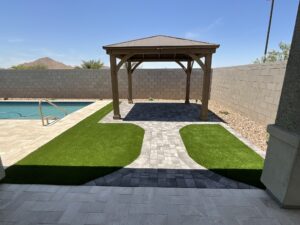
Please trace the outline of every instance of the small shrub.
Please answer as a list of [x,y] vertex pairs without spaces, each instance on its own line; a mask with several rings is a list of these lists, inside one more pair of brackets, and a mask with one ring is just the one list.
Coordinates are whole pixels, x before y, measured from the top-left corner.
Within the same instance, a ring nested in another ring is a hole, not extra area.
[[41,65],[26,66],[28,65],[19,65],[13,66],[10,68],[17,70],[44,70],[49,68],[45,65],[39,64]]
[[81,65],[81,67],[74,67],[77,69],[81,69],[79,68],[86,69],[99,69],[103,67],[104,63],[99,60],[89,60],[87,61],[83,61]]

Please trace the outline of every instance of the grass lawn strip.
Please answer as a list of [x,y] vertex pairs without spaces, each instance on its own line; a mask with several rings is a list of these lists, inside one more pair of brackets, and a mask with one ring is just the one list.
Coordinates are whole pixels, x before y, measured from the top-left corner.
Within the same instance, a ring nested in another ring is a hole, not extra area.
[[50,184],[65,185],[79,185],[117,170],[129,164],[139,156],[143,142],[144,130],[136,125],[130,124],[102,124],[98,122],[112,110],[112,104],[109,104],[55,138],[12,166],[6,169],[6,176],[2,182],[4,183]]
[[247,146],[223,127],[220,125],[189,125],[184,127],[180,130],[180,134],[190,157],[195,161],[208,169],[226,177],[252,185],[263,189],[264,187],[260,180],[264,160],[255,152]]

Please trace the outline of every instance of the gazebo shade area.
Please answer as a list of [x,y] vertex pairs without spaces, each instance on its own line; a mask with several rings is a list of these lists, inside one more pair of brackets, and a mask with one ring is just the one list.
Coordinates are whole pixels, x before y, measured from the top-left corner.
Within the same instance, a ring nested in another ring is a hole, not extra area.
[[132,104],[132,74],[139,65],[144,62],[176,62],[184,71],[186,75],[186,90],[185,103],[189,104],[190,84],[190,79],[194,62],[198,63],[204,73],[201,104],[202,103],[200,119],[204,121],[208,119],[208,105],[211,77],[211,69],[212,55],[220,45],[210,43],[161,35],[128,41],[115,44],[107,45],[103,47],[110,56],[110,65],[111,73],[112,91],[114,114],[114,119],[120,119],[121,117],[119,107],[118,75],[119,68],[120,69],[124,63],[126,66],[128,78],[128,102]]

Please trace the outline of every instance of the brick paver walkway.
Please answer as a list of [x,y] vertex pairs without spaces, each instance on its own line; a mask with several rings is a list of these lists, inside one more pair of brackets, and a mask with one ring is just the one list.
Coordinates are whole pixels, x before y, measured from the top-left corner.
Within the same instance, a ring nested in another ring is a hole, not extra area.
[[[207,188],[254,188],[248,185],[223,177],[208,170],[198,164],[189,157],[179,133],[180,129],[188,124],[199,123],[199,104],[193,104],[187,105],[180,103],[138,103],[134,104],[122,103],[120,107],[123,120],[116,121],[112,119],[112,113],[108,114],[100,123],[133,123],[145,129],[145,134],[141,154],[134,162],[122,169],[106,176],[97,179],[86,184],[87,185],[116,186],[145,186],[156,187]],[[217,117],[211,113],[209,117],[211,122],[208,123],[219,123],[223,125]]]

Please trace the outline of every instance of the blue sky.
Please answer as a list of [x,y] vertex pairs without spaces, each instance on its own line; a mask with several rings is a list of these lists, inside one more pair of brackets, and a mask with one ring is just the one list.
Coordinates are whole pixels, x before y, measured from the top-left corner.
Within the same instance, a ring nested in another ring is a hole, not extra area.
[[[271,0],[265,0],[176,0],[128,0],[124,1],[114,0],[18,0],[1,0],[0,5],[0,67],[5,68],[28,61],[47,56],[70,65],[79,65],[82,60],[95,59],[100,59],[108,65],[108,57],[102,49],[102,45],[153,35],[162,34],[217,43],[221,45],[213,59],[213,67],[227,66],[252,63],[255,58],[259,57],[263,54]],[[275,0],[274,14],[269,49],[277,48],[279,41],[291,42],[299,0]],[[163,64],[149,63],[142,67],[177,67],[172,63]]]

